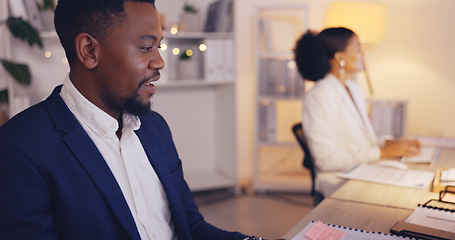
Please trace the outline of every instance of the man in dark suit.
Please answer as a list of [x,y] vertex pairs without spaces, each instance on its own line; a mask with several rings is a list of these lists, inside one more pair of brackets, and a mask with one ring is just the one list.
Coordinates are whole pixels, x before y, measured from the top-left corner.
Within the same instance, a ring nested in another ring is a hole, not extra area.
[[48,239],[82,240],[97,239],[119,240],[132,239],[181,239],[254,239],[240,233],[224,231],[207,223],[197,209],[189,189],[183,177],[182,166],[173,142],[169,128],[163,118],[151,109],[150,99],[156,90],[153,83],[159,79],[164,63],[158,51],[163,35],[154,0],[133,1],[93,0],[59,0],[55,13],[55,26],[69,62],[70,72],[63,85],[57,87],[46,100],[20,113],[0,128],[0,234],[1,240]]

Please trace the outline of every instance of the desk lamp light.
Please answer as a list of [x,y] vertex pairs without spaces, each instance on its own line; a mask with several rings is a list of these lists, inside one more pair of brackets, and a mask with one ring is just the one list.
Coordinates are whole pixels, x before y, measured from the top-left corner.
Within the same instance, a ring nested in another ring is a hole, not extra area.
[[[353,30],[359,37],[360,42],[364,44],[376,44],[382,42],[384,38],[386,27],[387,7],[383,3],[365,2],[335,2],[330,3],[325,23],[326,27],[345,27]],[[373,95],[373,87],[367,69],[365,62],[365,76],[369,89],[370,95]]]

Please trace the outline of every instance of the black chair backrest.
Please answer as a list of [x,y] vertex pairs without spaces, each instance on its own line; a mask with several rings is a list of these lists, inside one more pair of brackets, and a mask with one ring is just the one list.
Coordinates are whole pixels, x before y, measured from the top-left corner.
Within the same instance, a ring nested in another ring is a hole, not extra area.
[[316,176],[314,162],[309,149],[306,143],[304,136],[303,128],[301,123],[297,123],[293,125],[292,130],[296,139],[301,147],[304,153],[303,164],[303,166],[309,170],[310,170],[312,178],[312,187],[311,194],[314,194],[314,188],[315,174]]

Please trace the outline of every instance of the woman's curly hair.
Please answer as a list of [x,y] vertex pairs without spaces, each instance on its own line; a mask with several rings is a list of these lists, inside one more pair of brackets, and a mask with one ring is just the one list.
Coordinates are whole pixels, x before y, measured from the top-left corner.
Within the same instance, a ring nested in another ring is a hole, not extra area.
[[316,81],[325,77],[328,72],[329,74],[331,67],[329,61],[333,58],[335,53],[341,51],[345,50],[350,38],[355,34],[352,30],[341,27],[336,28],[329,28],[325,29],[318,34],[316,32],[309,30],[302,35],[300,39],[298,39],[294,51],[295,59],[299,73],[301,74],[304,79]]

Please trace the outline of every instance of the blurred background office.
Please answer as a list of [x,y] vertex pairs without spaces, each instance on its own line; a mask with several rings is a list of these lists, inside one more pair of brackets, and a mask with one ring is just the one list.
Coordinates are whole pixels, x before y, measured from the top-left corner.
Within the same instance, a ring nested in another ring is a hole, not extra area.
[[[302,154],[292,135],[290,122],[299,121],[301,107],[298,96],[292,100],[278,101],[281,110],[276,111],[288,120],[277,119],[276,134],[285,144],[269,147],[258,144],[257,127],[257,108],[258,100],[256,80],[260,74],[257,70],[258,54],[257,50],[258,10],[263,6],[275,8],[290,6],[303,7],[303,23],[287,35],[277,36],[286,39],[288,51],[293,50],[289,43],[297,39],[306,29],[321,30],[325,27],[330,4],[340,0],[233,0],[233,27],[231,33],[208,36],[203,34],[188,34],[182,39],[169,33],[173,24],[179,24],[185,4],[191,4],[197,10],[198,18],[186,22],[198,21],[195,32],[203,31],[212,0],[156,0],[156,6],[163,17],[166,34],[165,41],[173,51],[172,44],[181,46],[198,45],[208,39],[231,40],[223,47],[230,51],[216,54],[229,58],[235,70],[234,75],[218,81],[167,81],[163,78],[156,94],[155,107],[168,120],[181,156],[191,186],[195,191],[231,187],[252,187],[258,172],[255,162],[261,153],[269,161],[275,161],[278,165],[270,164],[271,168],[282,165],[287,167],[283,176],[275,183],[263,184],[259,190],[294,190],[307,193],[311,187],[309,175],[301,166]],[[376,99],[395,99],[407,101],[405,133],[455,137],[455,113],[452,109],[455,104],[455,82],[452,78],[455,74],[454,60],[455,52],[455,29],[451,26],[455,19],[455,0],[358,0],[353,2],[382,4],[386,9],[384,34],[380,41],[373,43],[362,43],[373,93],[371,94],[364,72],[357,75],[357,80],[367,96]],[[27,44],[11,37],[3,24],[0,30],[0,58],[12,59],[29,64],[32,74],[31,87],[23,88],[14,83],[4,69],[0,66],[0,89],[9,89],[10,103],[1,107],[10,116],[29,105],[37,102],[49,95],[54,86],[62,82],[68,70],[59,42],[52,30],[43,29],[41,35],[44,45],[42,49],[37,47],[29,48]],[[11,13],[11,6],[19,0],[0,0],[0,20],[5,20]],[[172,73],[178,69],[169,54],[166,69],[163,74],[173,78]],[[298,185],[288,179],[286,175],[297,177]],[[192,78],[199,78],[207,72],[201,71]]]
[[[364,43],[363,47],[375,98],[408,100],[406,133],[451,136],[455,136],[455,114],[451,108],[455,102],[455,81],[451,80],[455,73],[453,65],[455,31],[450,25],[455,17],[451,12],[455,7],[455,2],[448,0],[403,0],[399,1],[387,0],[376,1],[353,1],[363,3],[378,3],[386,6],[386,17],[384,35],[378,43]],[[224,149],[226,155],[230,155],[228,159],[237,163],[226,167],[234,168],[232,176],[239,183],[251,181],[254,172],[256,115],[255,91],[256,93],[255,51],[256,47],[255,32],[258,25],[255,21],[255,14],[260,6],[275,6],[298,5],[307,7],[306,28],[318,30],[325,27],[330,3],[341,1],[323,0],[255,0],[243,1],[235,0],[234,5],[233,33],[230,38],[235,40],[234,58],[235,70],[234,83],[228,91],[221,90],[221,94],[231,95],[227,98],[223,98],[209,107],[218,108],[229,101],[234,105],[228,105],[233,123],[223,130],[214,123],[207,125],[213,128],[198,134],[203,137],[208,136],[214,131],[219,135],[228,134],[230,148]],[[49,67],[49,61],[60,62],[63,57],[58,41],[52,34],[42,35],[45,49],[30,48],[24,43],[14,40],[7,44],[4,25],[2,31],[2,43],[0,54],[9,51],[8,46],[12,48],[10,55],[20,61],[29,63],[32,73],[32,88],[18,91],[20,96],[27,95],[32,96],[24,105],[32,104],[47,96],[53,86],[61,82],[68,69],[63,63],[60,67]],[[165,19],[166,28],[179,21],[185,2],[198,8],[200,30],[203,31],[209,5],[213,0],[176,0],[171,3],[167,1],[157,1],[157,7]],[[173,121],[171,115],[170,123],[174,130],[178,147],[185,148],[183,144],[188,138],[187,133],[179,128],[179,121]],[[357,78],[368,98],[370,92],[364,74],[358,74]],[[15,1],[2,0],[2,20],[8,15],[7,2],[15,3]],[[173,98],[175,102],[169,104],[178,109],[184,98],[192,96],[184,95],[180,98]],[[187,168],[205,167],[205,162],[198,162]],[[280,36],[289,39],[293,39],[302,34],[303,30],[290,36]],[[51,58],[40,57],[48,50],[55,55]],[[213,152],[203,157],[212,158],[221,154],[221,152]],[[290,126],[283,126],[278,130],[285,131],[290,136]],[[183,149],[182,158],[195,156]],[[2,77],[1,87],[7,86],[7,77]],[[202,108],[197,101],[193,99],[195,106]],[[216,121],[211,112],[206,115]],[[196,93],[202,89],[192,88]],[[2,68],[0,74],[7,75]],[[11,115],[20,109],[13,109]],[[168,108],[161,107],[157,106],[159,110]]]
[[[455,136],[455,113],[451,109],[455,102],[455,88],[453,58],[455,51],[455,30],[450,26],[455,19],[451,13],[455,6],[455,2],[448,0],[399,0],[380,0],[375,1],[354,1],[362,3],[380,3],[387,8],[384,35],[379,43],[363,43],[366,60],[375,95],[371,95],[364,74],[358,74],[357,79],[368,96],[381,99],[404,99],[408,101],[406,133],[447,136],[451,137]],[[297,5],[306,7],[305,27],[316,30],[324,28],[330,3],[341,1],[318,0],[252,0],[246,1],[234,0],[234,8],[233,33],[227,37],[235,41],[233,49],[235,70],[234,83],[225,89],[217,90],[217,95],[230,95],[222,97],[209,96],[210,100],[217,99],[215,103],[209,106],[214,111],[206,114],[212,120],[206,133],[201,128],[199,134],[217,139],[228,138],[229,148],[207,153],[204,157],[211,158],[221,155],[230,155],[224,161],[235,161],[235,165],[223,166],[221,168],[234,168],[231,175],[237,183],[242,184],[250,182],[254,173],[256,114],[255,55],[256,44],[255,34],[258,24],[255,20],[255,14],[260,6],[276,6]],[[33,96],[21,103],[25,106],[32,104],[47,96],[53,87],[62,81],[68,69],[64,62],[60,64],[64,57],[57,39],[46,31],[42,35],[45,47],[41,49],[35,47],[30,50],[26,44],[16,40],[10,41],[3,24],[2,29],[0,55],[6,55],[29,64],[32,72],[32,87],[24,90],[16,87],[16,96]],[[156,6],[165,18],[165,30],[169,31],[171,24],[178,23],[185,3],[191,4],[198,9],[200,31],[203,31],[208,8],[212,0],[176,0],[172,1],[157,1]],[[189,137],[181,139],[186,133],[169,115],[178,147],[185,148],[184,143]],[[229,129],[220,130],[216,115],[221,113],[213,109],[227,107],[231,122],[221,125]],[[10,14],[8,3],[16,1],[2,0],[2,20]],[[5,89],[10,83],[7,74],[2,67],[0,86]],[[188,96],[184,94],[173,108],[183,110],[179,106]],[[186,168],[204,168],[204,162],[198,162]],[[295,32],[285,38],[292,39],[301,34],[304,30]],[[290,126],[282,126],[279,131],[286,131],[290,135]],[[193,99],[195,109],[205,108]],[[189,89],[197,92],[202,90],[193,86]],[[53,57],[41,57],[49,51]],[[10,109],[10,116],[20,109]],[[61,65],[49,65],[49,61],[54,61]],[[156,95],[163,94],[171,90],[163,90]],[[210,136],[215,131],[218,136]],[[191,158],[196,156],[187,153]],[[185,149],[182,158],[186,156]],[[290,154],[294,158],[301,158]],[[202,148],[193,148],[198,151]]]

